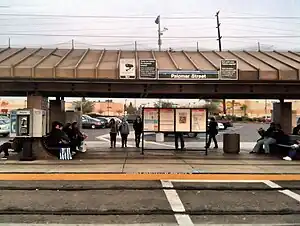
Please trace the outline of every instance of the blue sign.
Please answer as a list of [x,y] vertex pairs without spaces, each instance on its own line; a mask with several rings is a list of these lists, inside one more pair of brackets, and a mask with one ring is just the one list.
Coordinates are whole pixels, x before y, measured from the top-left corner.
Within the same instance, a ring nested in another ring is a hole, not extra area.
[[158,79],[173,80],[215,80],[219,79],[219,75],[218,71],[204,70],[200,70],[202,71],[159,71],[158,74]]

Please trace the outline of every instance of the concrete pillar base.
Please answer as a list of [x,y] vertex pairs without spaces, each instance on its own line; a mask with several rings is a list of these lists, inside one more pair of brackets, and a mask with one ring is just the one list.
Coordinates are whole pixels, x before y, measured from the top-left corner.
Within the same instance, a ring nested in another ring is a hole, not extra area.
[[54,121],[58,121],[64,124],[65,122],[65,101],[59,100],[52,100],[50,101],[49,114],[49,121],[50,127]]
[[274,123],[279,123],[285,133],[290,134],[292,130],[292,103],[288,102],[283,102],[279,103],[273,103],[272,119]]

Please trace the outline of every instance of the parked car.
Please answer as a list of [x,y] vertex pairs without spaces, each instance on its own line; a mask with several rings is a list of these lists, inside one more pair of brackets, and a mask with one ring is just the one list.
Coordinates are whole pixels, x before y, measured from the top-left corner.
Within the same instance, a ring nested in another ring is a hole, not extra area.
[[224,117],[220,117],[222,118],[217,119],[218,122],[223,124],[226,130],[228,127],[233,127],[233,124],[232,120],[227,119]]
[[101,121],[98,119],[93,118],[87,115],[83,115],[81,118],[82,128],[89,128],[93,129],[100,128],[105,128],[105,123],[102,121]]
[[7,137],[9,135],[10,131],[10,120],[0,119],[0,135],[4,136],[2,137]]
[[109,126],[109,119],[102,117],[97,117],[95,118],[103,122],[105,126],[105,128],[108,128]]
[[[188,133],[183,133],[184,136],[188,136],[190,138],[198,137],[196,136],[200,133],[190,132],[186,132]],[[225,130],[225,125],[224,127],[223,123],[218,122],[218,129],[221,130]],[[164,135],[165,137],[173,133],[169,133],[168,132],[164,133]],[[210,121],[208,118],[208,122]]]

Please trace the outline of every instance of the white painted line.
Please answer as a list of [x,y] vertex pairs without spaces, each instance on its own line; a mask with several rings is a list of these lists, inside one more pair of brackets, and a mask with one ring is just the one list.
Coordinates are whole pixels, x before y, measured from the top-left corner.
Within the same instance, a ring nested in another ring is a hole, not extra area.
[[[164,192],[170,205],[172,210],[175,212],[185,212],[185,210],[184,206],[179,197],[175,189],[168,190],[164,189]],[[175,217],[179,226],[194,226],[194,225],[189,215],[185,214],[174,214]],[[163,187],[173,188],[173,185],[171,181],[163,181],[162,179],[161,183]]]
[[175,146],[176,145],[171,145],[163,143],[160,143],[152,141],[145,141],[143,142],[156,145],[170,147],[174,148]]
[[182,182],[193,183],[197,182],[202,183],[214,182],[215,183],[227,183],[225,182],[234,183],[264,183],[267,181],[261,180],[212,180],[214,179],[210,180],[189,180],[179,179],[181,180],[175,179],[177,180],[169,180],[172,182]]
[[[282,193],[294,199],[299,202],[300,202],[300,195],[287,189],[283,190],[279,190],[278,192]],[[264,183],[270,187],[273,188],[282,188],[282,187],[275,183],[271,181],[265,181]]]

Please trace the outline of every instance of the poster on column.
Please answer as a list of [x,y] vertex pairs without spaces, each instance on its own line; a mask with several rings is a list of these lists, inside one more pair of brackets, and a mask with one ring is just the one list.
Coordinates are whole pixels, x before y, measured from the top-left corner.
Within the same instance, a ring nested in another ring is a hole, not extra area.
[[206,132],[206,126],[207,118],[206,109],[192,109],[192,127],[191,132]]
[[174,132],[174,124],[175,126],[174,119],[174,109],[160,109],[160,131],[163,132]]
[[158,109],[154,109],[146,108],[144,110],[144,120],[143,118],[144,124],[144,128],[143,126],[145,132],[149,131],[153,132],[157,132],[158,130]]
[[190,109],[176,109],[176,132],[190,132],[191,128],[190,115]]

